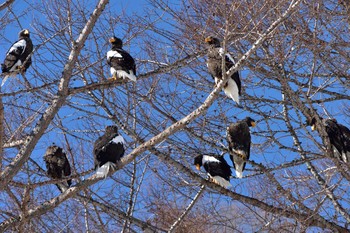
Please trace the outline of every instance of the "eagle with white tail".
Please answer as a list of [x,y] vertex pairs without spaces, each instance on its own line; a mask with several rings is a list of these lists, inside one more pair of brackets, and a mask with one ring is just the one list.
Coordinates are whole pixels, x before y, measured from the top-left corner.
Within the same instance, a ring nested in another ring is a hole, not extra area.
[[324,127],[326,132],[328,136],[333,149],[334,155],[334,156],[347,163],[350,161],[350,129],[343,125],[337,122],[337,120],[333,118],[331,119],[325,119],[321,117],[319,118],[321,122],[317,122],[317,121],[316,117],[314,117],[309,121],[307,121],[307,125],[310,125],[313,132],[317,127],[317,123],[318,123]]
[[[207,52],[208,59],[207,64],[208,70],[211,75],[215,80],[216,85],[223,78],[222,65],[222,59],[225,58],[225,68],[226,72],[236,64],[232,56],[228,53],[224,53],[224,49],[221,47],[219,39],[211,36],[210,36],[205,39],[205,41],[208,45],[208,54]],[[238,71],[236,71],[229,77],[227,83],[225,84],[223,89],[226,95],[234,100],[239,105],[239,98],[241,94],[241,84],[240,75]]]
[[249,160],[250,154],[251,140],[251,136],[249,127],[255,127],[256,125],[255,121],[251,117],[247,117],[242,120],[235,123],[231,123],[227,129],[227,139],[229,146],[230,158],[233,164],[236,171],[237,178],[242,178],[244,169],[246,165],[246,161]]
[[113,45],[112,46],[111,50],[107,52],[107,63],[109,64],[112,77],[110,78],[113,80],[117,80],[117,78],[127,79],[125,78],[127,78],[135,82],[136,82],[136,67],[135,62],[132,56],[122,48],[123,44],[122,40],[114,36],[114,37],[110,38],[109,42]]
[[3,86],[8,78],[16,75],[19,73],[25,73],[30,66],[32,62],[31,58],[31,54],[33,50],[33,45],[30,36],[29,30],[25,29],[19,32],[19,40],[14,43],[7,52],[4,62],[1,65],[1,69],[4,76],[2,80],[1,86]]
[[230,183],[231,170],[225,159],[221,156],[207,155],[199,155],[194,158],[194,166],[195,164],[197,170],[199,170],[202,165],[208,174],[210,181],[219,185],[223,187],[228,188],[233,187]]
[[116,163],[124,156],[125,150],[124,146],[125,144],[124,138],[118,133],[118,126],[107,126],[105,130],[105,134],[100,137],[95,141],[94,146],[95,168],[98,177],[102,177],[106,178],[112,171],[116,169]]

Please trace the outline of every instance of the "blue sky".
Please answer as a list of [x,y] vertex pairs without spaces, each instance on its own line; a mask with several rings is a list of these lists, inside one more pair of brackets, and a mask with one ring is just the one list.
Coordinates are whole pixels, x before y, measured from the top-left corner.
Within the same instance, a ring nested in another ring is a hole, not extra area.
[[[278,165],[296,158],[300,158],[299,154],[289,150],[279,149],[277,144],[272,143],[269,145],[259,145],[268,141],[268,134],[266,131],[266,124],[262,116],[253,113],[249,113],[243,108],[237,108],[235,104],[221,93],[221,97],[211,106],[206,114],[210,117],[220,119],[224,113],[226,117],[224,122],[219,122],[212,119],[213,124],[208,127],[216,127],[220,130],[207,132],[201,132],[201,130],[206,128],[201,126],[206,124],[206,116],[201,117],[190,126],[197,133],[202,133],[206,138],[219,141],[218,138],[222,138],[222,144],[227,145],[225,141],[225,130],[228,123],[241,119],[248,115],[256,120],[260,121],[257,127],[251,130],[256,134],[252,139],[254,146],[252,150],[251,159],[269,166]],[[190,86],[173,78],[172,73],[168,74],[162,74],[162,81],[164,82],[159,84],[160,92],[165,95],[181,97],[186,100],[182,107],[181,112],[175,112],[176,106],[167,105],[159,107],[169,112],[173,111],[178,119],[185,114],[196,107],[192,103],[198,103],[206,98],[213,86],[202,81],[196,73],[192,71],[186,72],[186,66],[183,74],[193,78],[195,84],[201,84],[203,88],[201,91],[202,96],[198,95],[191,99],[194,93]],[[90,117],[83,112],[63,107],[59,114],[61,117],[66,119],[65,126],[73,126],[69,130],[78,130],[72,133],[75,137],[67,137],[74,141],[76,145],[74,149],[83,155],[82,161],[88,165],[82,166],[77,168],[90,168],[92,159],[91,150],[92,145],[85,144],[88,140],[93,141],[98,133],[82,135],[86,140],[78,141],[80,130],[84,129],[92,131],[96,129],[88,128],[88,124],[74,121],[80,117]],[[281,100],[281,94],[279,90],[260,86],[261,79],[265,78],[267,83],[269,77],[255,76],[257,75],[246,68],[242,73],[242,80],[243,84],[246,88],[246,93],[253,96],[259,97],[263,97],[276,100]],[[124,13],[131,18],[134,14],[140,16],[146,15],[149,5],[148,1],[135,1],[111,1],[105,10],[117,16]],[[19,28],[19,24],[15,21],[8,25],[5,25],[2,29],[2,39],[0,43],[0,51],[1,55],[0,59],[3,59],[5,52],[14,41],[16,41]],[[63,141],[63,134],[58,130],[54,130],[44,136],[31,156],[43,166],[42,155],[47,145],[54,141],[58,144]],[[284,132],[277,132],[280,130],[287,130],[284,121],[280,118],[279,120],[273,119],[269,120],[269,124],[276,133],[276,137],[281,136],[280,141],[286,145],[293,147],[293,142],[291,137]],[[230,182],[237,187],[238,192],[249,195],[255,195],[248,191],[254,183],[259,182],[254,179],[250,179],[240,180],[234,179]],[[147,53],[142,53],[143,48],[141,43],[144,38],[141,36],[132,39],[131,44],[126,47],[139,59]],[[19,19],[22,26],[29,29],[33,28],[32,21],[34,18],[41,17],[29,10],[24,16]],[[219,149],[211,148],[211,145],[194,139],[193,142],[198,144],[192,146],[197,149],[200,150],[220,153]],[[184,144],[192,138],[186,131],[181,131],[170,137],[169,140],[174,139]],[[276,115],[281,117],[281,105],[274,106],[264,105],[260,109],[264,110],[266,114]],[[324,104],[332,113],[337,113],[342,105],[343,101],[334,101]],[[211,82],[213,82],[208,74],[206,73],[205,58],[199,58],[198,69],[202,68],[201,75]],[[167,47],[163,47],[159,46],[163,52],[175,53],[175,56],[170,56],[170,59],[177,59],[176,47],[171,44],[173,42],[168,42]],[[16,14],[20,15],[32,6],[26,3],[22,5],[19,1],[15,1]],[[159,118],[159,128],[169,126],[172,122],[166,119],[162,125],[162,115],[158,112],[154,111],[150,117]],[[150,129],[145,129],[139,134],[147,139],[153,135]],[[292,169],[291,173],[295,174],[301,171],[305,171],[306,166],[304,164]],[[103,54],[108,50],[109,46],[105,41],[101,41],[101,54]],[[124,86],[113,89],[117,94],[128,94]],[[183,157],[189,158],[194,155],[171,154],[175,158],[182,162]],[[304,64],[302,72],[308,72],[308,60],[303,60],[299,58],[300,62]],[[98,127],[103,128],[103,124],[109,124],[112,122],[102,118],[96,121],[102,122]],[[140,68],[140,74],[153,67],[147,64]],[[115,28],[113,33],[119,33],[128,38],[129,35],[123,35],[123,28]],[[101,186],[105,189],[110,183],[110,179],[106,182],[100,183],[94,188]],[[346,122],[345,125],[349,126],[349,119],[343,116],[337,119]],[[302,146],[312,144],[305,135]],[[283,177],[288,169],[275,172]],[[109,76],[109,71],[103,59],[102,63],[106,66],[105,74]],[[34,44],[38,44],[37,36],[33,35]],[[148,104],[141,101],[140,106],[146,108]],[[130,101],[127,97],[120,97],[119,99],[124,101]],[[116,177],[125,175],[123,171],[119,171]],[[143,95],[147,90],[145,89],[137,90]],[[151,178],[144,183],[148,184],[154,182]],[[157,77],[150,77],[148,81],[157,80]],[[298,127],[298,118],[292,125]],[[228,157],[227,153],[225,157],[229,164],[232,164]],[[298,129],[298,132],[305,134],[304,129]],[[60,73],[63,67],[55,67]],[[291,109],[291,115],[295,116],[295,110]],[[161,57],[159,61],[164,62],[166,58]],[[102,114],[102,112],[99,108],[95,111]],[[259,149],[264,146],[267,148],[263,151]],[[95,2],[87,2],[93,6]],[[97,77],[93,77],[93,81],[97,81]],[[243,105],[250,102],[243,101]],[[311,135],[318,135],[315,131]],[[48,177],[41,177],[43,181]],[[223,112],[214,112],[218,109]],[[165,22],[160,23],[166,27]],[[142,87],[147,87],[144,82]],[[124,22],[118,22],[121,26]],[[322,83],[321,77],[318,82]],[[251,83],[247,84],[248,78]],[[158,92],[156,97],[161,96]],[[152,159],[157,160],[154,155]],[[153,176],[147,174],[148,178]],[[249,174],[250,170],[244,173]],[[344,90],[344,92],[349,92],[349,90]],[[132,148],[128,148],[129,153]],[[128,164],[128,169],[132,166]],[[250,164],[246,167],[251,168]],[[20,11],[19,7],[23,7]],[[76,100],[80,100],[78,96]],[[94,112],[90,108],[89,111]],[[172,89],[176,87],[175,91]]]

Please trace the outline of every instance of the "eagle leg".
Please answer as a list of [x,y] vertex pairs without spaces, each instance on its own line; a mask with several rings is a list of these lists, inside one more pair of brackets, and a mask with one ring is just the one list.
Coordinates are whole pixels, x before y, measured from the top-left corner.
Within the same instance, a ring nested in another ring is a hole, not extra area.
[[237,156],[244,160],[247,160],[246,155],[239,153],[235,153]]
[[109,81],[116,81],[117,79],[117,73],[115,73],[117,72],[113,73],[112,77],[108,78]]
[[24,66],[20,65],[21,66],[17,66],[17,70],[21,73],[25,73],[26,68]]
[[22,74],[26,72],[26,68],[23,66],[21,65],[16,67],[16,71],[17,71]]
[[218,181],[211,177],[209,177],[209,181],[218,185],[221,185]]

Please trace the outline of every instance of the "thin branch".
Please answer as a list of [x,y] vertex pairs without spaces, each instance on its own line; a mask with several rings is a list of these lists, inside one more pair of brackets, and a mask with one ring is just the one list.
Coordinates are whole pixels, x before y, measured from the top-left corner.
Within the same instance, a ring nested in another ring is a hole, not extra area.
[[144,231],[146,230],[150,230],[152,232],[166,232],[166,231],[160,228],[154,226],[137,218],[128,215],[121,210],[117,209],[115,206],[107,205],[97,201],[90,197],[83,196],[79,194],[78,193],[78,198],[93,205],[97,206],[103,210],[104,212],[109,213],[122,219],[128,220],[129,222],[133,223]]
[[4,140],[5,131],[4,126],[4,109],[3,100],[1,96],[0,99],[0,170],[2,170],[2,160],[3,156]]
[[14,1],[15,0],[9,0],[5,2],[0,5],[0,11],[1,11],[10,6]]
[[168,233],[171,233],[175,231],[179,225],[187,215],[195,204],[199,199],[203,192],[205,188],[205,185],[202,185],[200,189],[193,199],[184,211],[180,216],[171,226],[168,231]]

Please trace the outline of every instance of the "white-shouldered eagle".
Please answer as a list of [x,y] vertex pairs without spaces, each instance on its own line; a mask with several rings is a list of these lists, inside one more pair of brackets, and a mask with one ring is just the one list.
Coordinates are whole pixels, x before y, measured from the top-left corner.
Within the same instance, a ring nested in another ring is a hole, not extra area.
[[195,164],[197,170],[200,170],[200,167],[203,166],[207,173],[211,181],[212,182],[226,188],[233,187],[230,183],[230,176],[232,175],[230,167],[226,161],[223,157],[224,156],[208,155],[199,155],[194,158],[194,166]]
[[[210,36],[206,38],[205,37],[205,41],[208,45],[208,50],[207,54],[208,58],[207,63],[208,70],[211,75],[215,80],[216,85],[223,77],[222,66],[222,60],[224,56],[225,60],[225,68],[226,72],[236,64],[232,56],[228,53],[224,54],[224,51],[220,44],[220,39]],[[225,84],[223,89],[226,95],[234,100],[239,105],[239,98],[241,94],[241,83],[239,71],[235,71],[228,79],[227,83]]]
[[115,169],[116,163],[124,156],[125,150],[124,146],[125,144],[124,138],[118,133],[118,127],[114,125],[112,126],[107,126],[105,129],[105,134],[101,136],[95,141],[93,150],[94,154],[94,160],[96,172],[98,177],[102,177],[106,178],[108,176],[112,169]]
[[[321,122],[321,123],[325,128],[325,130],[329,138],[331,144],[333,148],[334,156],[338,157],[339,158],[346,163],[349,162],[350,156],[350,129],[345,126],[339,123],[338,123],[336,119],[328,119],[320,118]],[[317,127],[316,126],[317,121],[315,117],[314,117],[310,120],[312,121],[307,122],[307,125],[310,125],[313,132]]]
[[132,56],[122,48],[123,44],[122,40],[114,36],[113,37],[109,39],[109,41],[112,45],[112,46],[111,50],[107,52],[107,63],[108,63],[110,67],[110,71],[112,76],[111,79],[115,80],[118,78],[123,78],[123,79],[127,78],[135,82],[136,82],[136,67],[135,62]]
[[2,72],[5,76],[3,78],[1,86],[3,86],[6,81],[8,77],[13,76],[19,73],[24,73],[30,66],[32,62],[31,58],[31,54],[33,50],[33,46],[32,42],[30,38],[30,34],[28,29],[25,29],[19,32],[19,40],[14,43],[7,52],[5,59],[1,67]]

